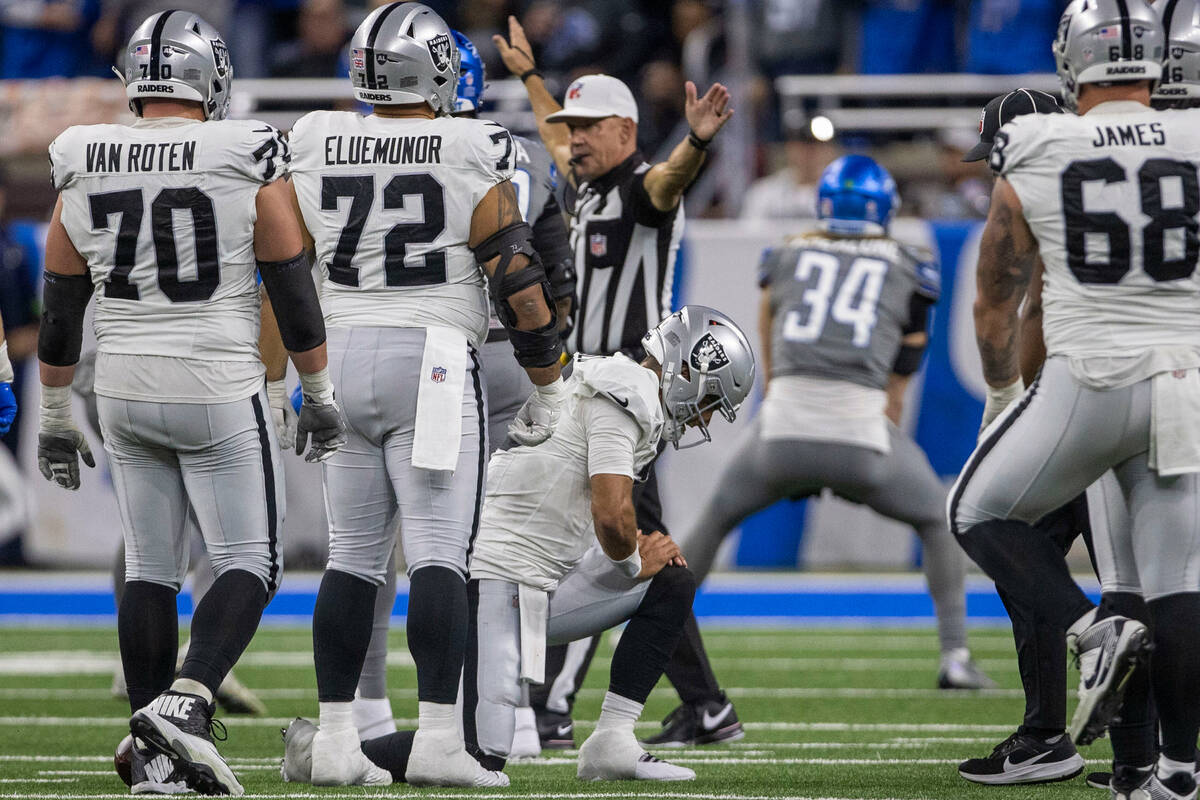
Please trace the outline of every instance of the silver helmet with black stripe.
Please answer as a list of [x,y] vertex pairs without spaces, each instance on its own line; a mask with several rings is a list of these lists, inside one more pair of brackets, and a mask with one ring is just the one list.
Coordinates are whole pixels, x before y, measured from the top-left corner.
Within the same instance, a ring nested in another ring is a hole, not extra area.
[[643,349],[661,365],[660,393],[664,416],[663,438],[678,447],[687,427],[698,427],[703,439],[692,444],[711,440],[706,421],[714,411],[719,411],[726,420],[733,421],[740,406],[753,388],[755,373],[755,359],[749,340],[733,321],[715,309],[699,305],[688,305],[669,316],[645,334],[642,341]]
[[227,46],[217,30],[196,13],[180,10],[166,10],[150,16],[134,31],[126,47],[123,73],[114,69],[124,83],[132,111],[141,117],[141,100],[149,98],[195,101],[202,105],[205,119],[217,120],[224,119],[228,113],[233,73]]
[[407,104],[426,103],[439,115],[453,112],[459,74],[460,54],[451,30],[443,19],[429,7],[416,2],[392,2],[373,11],[356,30],[350,42],[350,74],[356,99],[371,104]]
[[1200,0],[1158,0],[1154,7],[1161,16],[1167,40],[1167,47],[1162,80],[1152,96],[1152,105],[1156,108],[1170,108],[1193,107],[1200,105]]
[[1065,108],[1076,111],[1079,87],[1085,84],[1101,84],[1147,80],[1156,86],[1162,74],[1162,63],[1165,52],[1165,37],[1159,16],[1145,0],[1073,0],[1062,13],[1053,47],[1057,73],[1060,80]]

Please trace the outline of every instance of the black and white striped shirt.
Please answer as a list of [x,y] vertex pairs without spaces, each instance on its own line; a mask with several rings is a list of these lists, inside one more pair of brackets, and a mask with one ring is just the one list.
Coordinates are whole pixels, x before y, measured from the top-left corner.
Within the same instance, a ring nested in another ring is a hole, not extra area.
[[571,219],[571,241],[578,279],[579,308],[575,326],[567,343],[571,352],[606,355],[621,351],[640,359],[642,335],[670,313],[675,261],[684,223],[682,204],[666,212],[655,209],[644,187],[644,177],[650,165],[636,152],[618,166],[593,181],[582,183],[573,194],[568,188],[567,206]]

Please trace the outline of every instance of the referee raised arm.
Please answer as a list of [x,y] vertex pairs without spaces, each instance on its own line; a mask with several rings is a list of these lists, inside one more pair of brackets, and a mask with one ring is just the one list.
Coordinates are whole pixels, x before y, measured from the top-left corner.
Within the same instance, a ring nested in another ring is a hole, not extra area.
[[579,311],[567,348],[573,352],[608,355],[620,350],[640,360],[642,335],[670,312],[673,269],[683,225],[682,194],[701,168],[709,142],[732,115],[727,88],[716,83],[700,98],[693,83],[686,83],[686,117],[692,130],[664,162],[650,165],[637,149],[638,110],[633,95],[622,81],[607,75],[587,75],[570,84],[562,107],[550,94],[537,71],[525,33],[515,17],[509,17],[509,38],[492,37],[508,69],[523,81],[537,119],[540,136],[559,169],[569,180],[566,205],[578,279]]

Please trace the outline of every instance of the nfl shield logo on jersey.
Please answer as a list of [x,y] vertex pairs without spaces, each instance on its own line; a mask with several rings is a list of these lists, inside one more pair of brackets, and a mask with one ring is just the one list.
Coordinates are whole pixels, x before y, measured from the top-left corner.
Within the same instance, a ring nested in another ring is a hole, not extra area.
[[431,380],[436,383],[441,383],[445,381],[447,374],[447,370],[442,367],[433,367],[431,371]]
[[451,65],[451,47],[453,46],[449,37],[444,34],[440,34],[426,41],[432,58],[436,71],[443,72]]
[[595,257],[601,257],[607,254],[607,236],[604,234],[591,234],[589,238],[589,247],[591,255]]

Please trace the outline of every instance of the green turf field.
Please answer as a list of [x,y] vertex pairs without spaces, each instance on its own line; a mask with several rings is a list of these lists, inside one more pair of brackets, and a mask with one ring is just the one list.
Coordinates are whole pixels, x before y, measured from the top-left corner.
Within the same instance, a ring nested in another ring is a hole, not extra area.
[[[1019,723],[1022,707],[1010,636],[1006,628],[973,631],[972,646],[978,662],[1005,688],[983,693],[941,692],[933,689],[937,664],[937,644],[931,629],[708,629],[707,640],[717,673],[735,703],[748,735],[739,743],[658,754],[694,768],[699,778],[692,784],[584,783],[575,780],[574,752],[509,766],[513,786],[505,790],[422,790],[443,797],[614,798],[641,795],[716,798],[1101,798],[1107,795],[1076,780],[1046,786],[982,788],[959,779],[954,766],[961,758],[985,754]],[[109,694],[117,640],[113,628],[0,628],[0,798],[121,797],[128,792],[112,770],[111,753],[124,732],[129,707]],[[237,672],[269,704],[270,719],[223,717],[230,736],[222,748],[250,795],[277,798],[392,796],[418,793],[403,784],[383,789],[322,789],[282,783],[277,770],[282,751],[279,728],[295,715],[316,715],[310,633],[304,628],[267,627],[260,631]],[[399,717],[415,717],[415,674],[400,635],[394,634],[390,669],[394,708]],[[607,639],[577,709],[577,742],[587,735],[598,712],[613,641]],[[638,732],[650,733],[675,704],[675,694],[665,682],[651,697]],[[1085,750],[1089,770],[1105,768],[1110,754],[1106,740]]]

